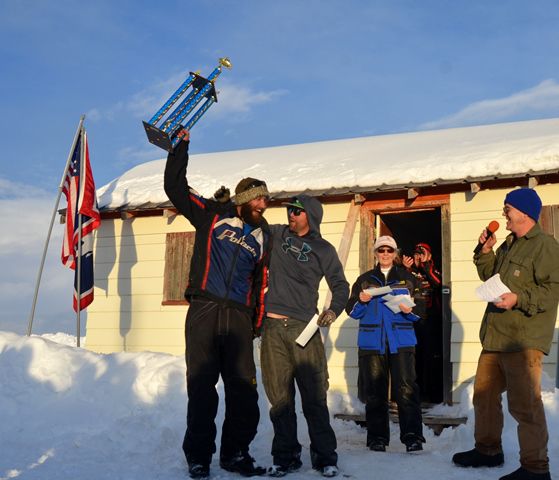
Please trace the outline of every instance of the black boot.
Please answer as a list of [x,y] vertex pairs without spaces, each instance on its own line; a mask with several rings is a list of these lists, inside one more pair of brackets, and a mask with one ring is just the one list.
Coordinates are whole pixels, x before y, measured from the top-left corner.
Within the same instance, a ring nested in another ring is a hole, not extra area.
[[265,475],[266,469],[254,464],[254,459],[246,452],[240,452],[235,455],[228,457],[220,456],[220,467],[225,470],[231,472],[238,473],[243,476],[248,477]]
[[190,463],[188,468],[190,477],[194,479],[205,479],[209,477],[209,470],[210,472],[209,465],[208,465],[193,463],[191,465]]
[[419,440],[413,440],[406,443],[406,452],[411,453],[409,452],[413,452],[422,451],[423,449],[422,442]]
[[492,455],[485,455],[475,449],[457,453],[453,456],[452,461],[457,465],[463,467],[494,467],[501,466],[504,462],[504,457],[503,453],[500,453]]
[[401,441],[405,444],[407,452],[417,452],[423,450],[422,443],[426,442],[424,437],[420,435],[408,433],[402,436]]
[[271,477],[282,477],[288,474],[288,473],[292,473],[298,471],[302,467],[302,463],[300,459],[300,455],[296,455],[290,462],[279,464],[275,464],[267,470],[267,475]]
[[387,443],[385,440],[379,437],[375,437],[367,440],[367,447],[372,451],[381,452],[385,452]]
[[515,471],[511,473],[500,478],[499,480],[551,480],[550,472],[541,473],[537,473],[531,472],[521,467]]

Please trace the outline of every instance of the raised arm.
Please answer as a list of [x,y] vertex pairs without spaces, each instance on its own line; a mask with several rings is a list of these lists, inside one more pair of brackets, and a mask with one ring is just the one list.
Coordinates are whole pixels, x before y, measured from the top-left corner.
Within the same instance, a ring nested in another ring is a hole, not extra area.
[[193,191],[189,186],[187,181],[186,174],[189,156],[188,151],[189,141],[187,137],[185,140],[180,142],[177,146],[168,156],[165,168],[164,177],[164,188],[166,193],[170,200],[177,209],[183,215],[197,228],[205,218],[206,214],[206,200]]

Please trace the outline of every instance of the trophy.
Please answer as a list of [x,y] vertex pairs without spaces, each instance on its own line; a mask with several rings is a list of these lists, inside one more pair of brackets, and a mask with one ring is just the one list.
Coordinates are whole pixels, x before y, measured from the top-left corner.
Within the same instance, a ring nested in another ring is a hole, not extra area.
[[[219,58],[219,64],[212,72],[207,79],[191,71],[189,76],[148,122],[143,123],[149,142],[169,152],[181,141],[176,135],[182,129],[192,130],[192,128],[217,99],[217,93],[215,89],[214,82],[221,73],[223,67],[231,69],[232,65],[228,57]],[[167,118],[163,118],[171,108],[185,93],[191,87],[193,88]],[[205,100],[195,113],[182,125],[188,116],[203,99]]]

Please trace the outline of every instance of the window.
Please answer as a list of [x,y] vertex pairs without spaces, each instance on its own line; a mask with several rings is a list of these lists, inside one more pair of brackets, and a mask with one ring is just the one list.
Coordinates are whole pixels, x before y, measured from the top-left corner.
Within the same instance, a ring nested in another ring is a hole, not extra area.
[[164,274],[163,299],[162,305],[187,305],[188,303],[183,296],[188,283],[190,264],[192,256],[194,244],[195,232],[178,232],[176,233],[167,233],[166,238],[165,265]]

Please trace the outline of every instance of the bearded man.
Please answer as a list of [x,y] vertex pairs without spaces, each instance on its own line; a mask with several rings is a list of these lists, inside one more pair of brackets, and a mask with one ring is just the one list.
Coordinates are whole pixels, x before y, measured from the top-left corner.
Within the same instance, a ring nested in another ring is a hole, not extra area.
[[178,135],[183,139],[168,156],[164,177],[165,192],[177,210],[187,218],[196,230],[194,249],[185,297],[189,302],[185,328],[188,402],[187,425],[183,446],[191,478],[208,478],[212,455],[216,450],[216,428],[215,421],[219,400],[215,387],[221,374],[224,386],[226,411],[221,435],[220,466],[225,470],[247,476],[262,475],[267,470],[256,465],[249,453],[249,446],[256,434],[259,417],[256,371],[253,356],[253,328],[264,313],[262,301],[266,285],[266,272],[270,251],[270,235],[268,226],[263,216],[269,202],[269,193],[265,182],[250,177],[240,181],[235,190],[234,203],[205,199],[189,187],[186,175],[188,160],[189,132],[183,129]]

